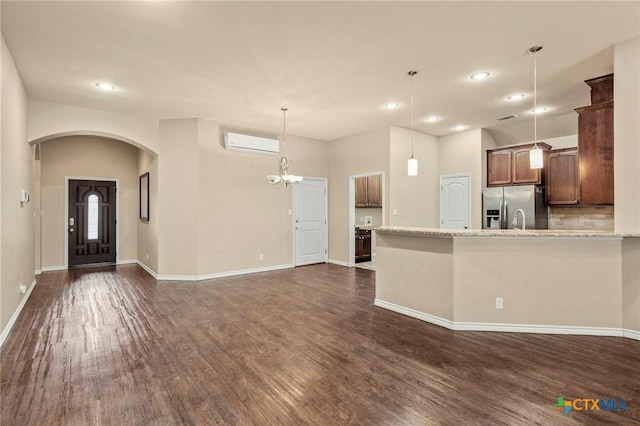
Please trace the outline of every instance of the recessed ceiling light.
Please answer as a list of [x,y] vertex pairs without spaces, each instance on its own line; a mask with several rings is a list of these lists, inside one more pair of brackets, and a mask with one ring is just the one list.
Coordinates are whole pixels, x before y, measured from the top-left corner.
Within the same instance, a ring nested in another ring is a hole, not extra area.
[[460,124],[455,126],[454,125],[453,130],[458,131],[464,130],[467,127],[464,125]]
[[525,98],[525,94],[514,94],[507,97],[507,100],[512,101],[517,101],[521,100]]
[[473,80],[483,80],[489,77],[491,73],[487,72],[480,72],[472,75],[469,77]]
[[398,104],[396,103],[387,103],[385,106],[386,109],[396,109],[398,106]]
[[112,91],[116,89],[115,85],[114,85],[110,83],[103,82],[99,82],[95,84],[98,88],[104,91]]
[[425,121],[430,122],[435,122],[440,120],[440,117],[438,116],[432,115],[434,116],[427,116],[429,117],[425,118]]
[[545,107],[539,107],[531,111],[532,113],[537,114],[543,113],[547,111],[547,108]]

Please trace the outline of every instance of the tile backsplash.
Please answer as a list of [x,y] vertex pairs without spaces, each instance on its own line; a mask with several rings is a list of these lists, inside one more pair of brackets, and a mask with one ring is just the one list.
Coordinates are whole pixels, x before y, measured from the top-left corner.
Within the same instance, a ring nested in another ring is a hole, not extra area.
[[548,228],[562,230],[589,230],[614,231],[614,206],[575,207],[568,206],[566,207],[549,207],[549,217]]

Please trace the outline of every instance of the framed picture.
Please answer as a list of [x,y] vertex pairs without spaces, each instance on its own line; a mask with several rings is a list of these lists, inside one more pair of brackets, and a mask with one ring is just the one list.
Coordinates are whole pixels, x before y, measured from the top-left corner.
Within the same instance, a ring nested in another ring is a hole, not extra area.
[[142,221],[149,221],[150,216],[149,211],[149,172],[142,174],[139,178],[139,216]]

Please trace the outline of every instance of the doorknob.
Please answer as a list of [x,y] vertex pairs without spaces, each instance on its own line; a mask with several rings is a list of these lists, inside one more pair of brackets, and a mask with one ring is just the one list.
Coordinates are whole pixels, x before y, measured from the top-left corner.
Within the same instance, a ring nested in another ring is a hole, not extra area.
[[71,217],[69,219],[69,226],[74,226],[74,219],[75,218]]
[[74,232],[74,229],[73,228],[69,228],[69,232]]

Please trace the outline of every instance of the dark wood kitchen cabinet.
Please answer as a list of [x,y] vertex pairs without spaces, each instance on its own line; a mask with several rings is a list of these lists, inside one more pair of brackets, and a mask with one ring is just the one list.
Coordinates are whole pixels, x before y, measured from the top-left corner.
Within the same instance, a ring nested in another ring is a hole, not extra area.
[[547,177],[547,203],[550,205],[574,205],[579,204],[578,165],[578,148],[568,148],[550,151],[548,158]]
[[513,150],[510,148],[506,149],[503,149],[487,151],[487,186],[497,186],[510,185],[512,181],[511,173],[512,169],[512,160]]
[[374,175],[370,176],[355,178],[355,207],[382,207],[381,175]]
[[575,109],[578,114],[578,164],[579,202],[584,205],[614,205],[614,185],[613,140],[614,136],[613,129],[614,111],[613,106],[613,74],[584,81],[591,87],[591,97],[592,105]]
[[372,247],[371,230],[365,229],[356,228],[355,235],[355,262],[358,263],[362,262],[371,261],[372,255]]
[[[545,169],[531,169],[529,163],[529,152],[534,144],[523,145],[492,150],[487,150],[487,186],[527,185],[528,184],[541,185],[545,183]],[[546,166],[547,160],[547,152],[551,147],[547,144],[541,142],[537,144],[544,152],[544,163]]]

